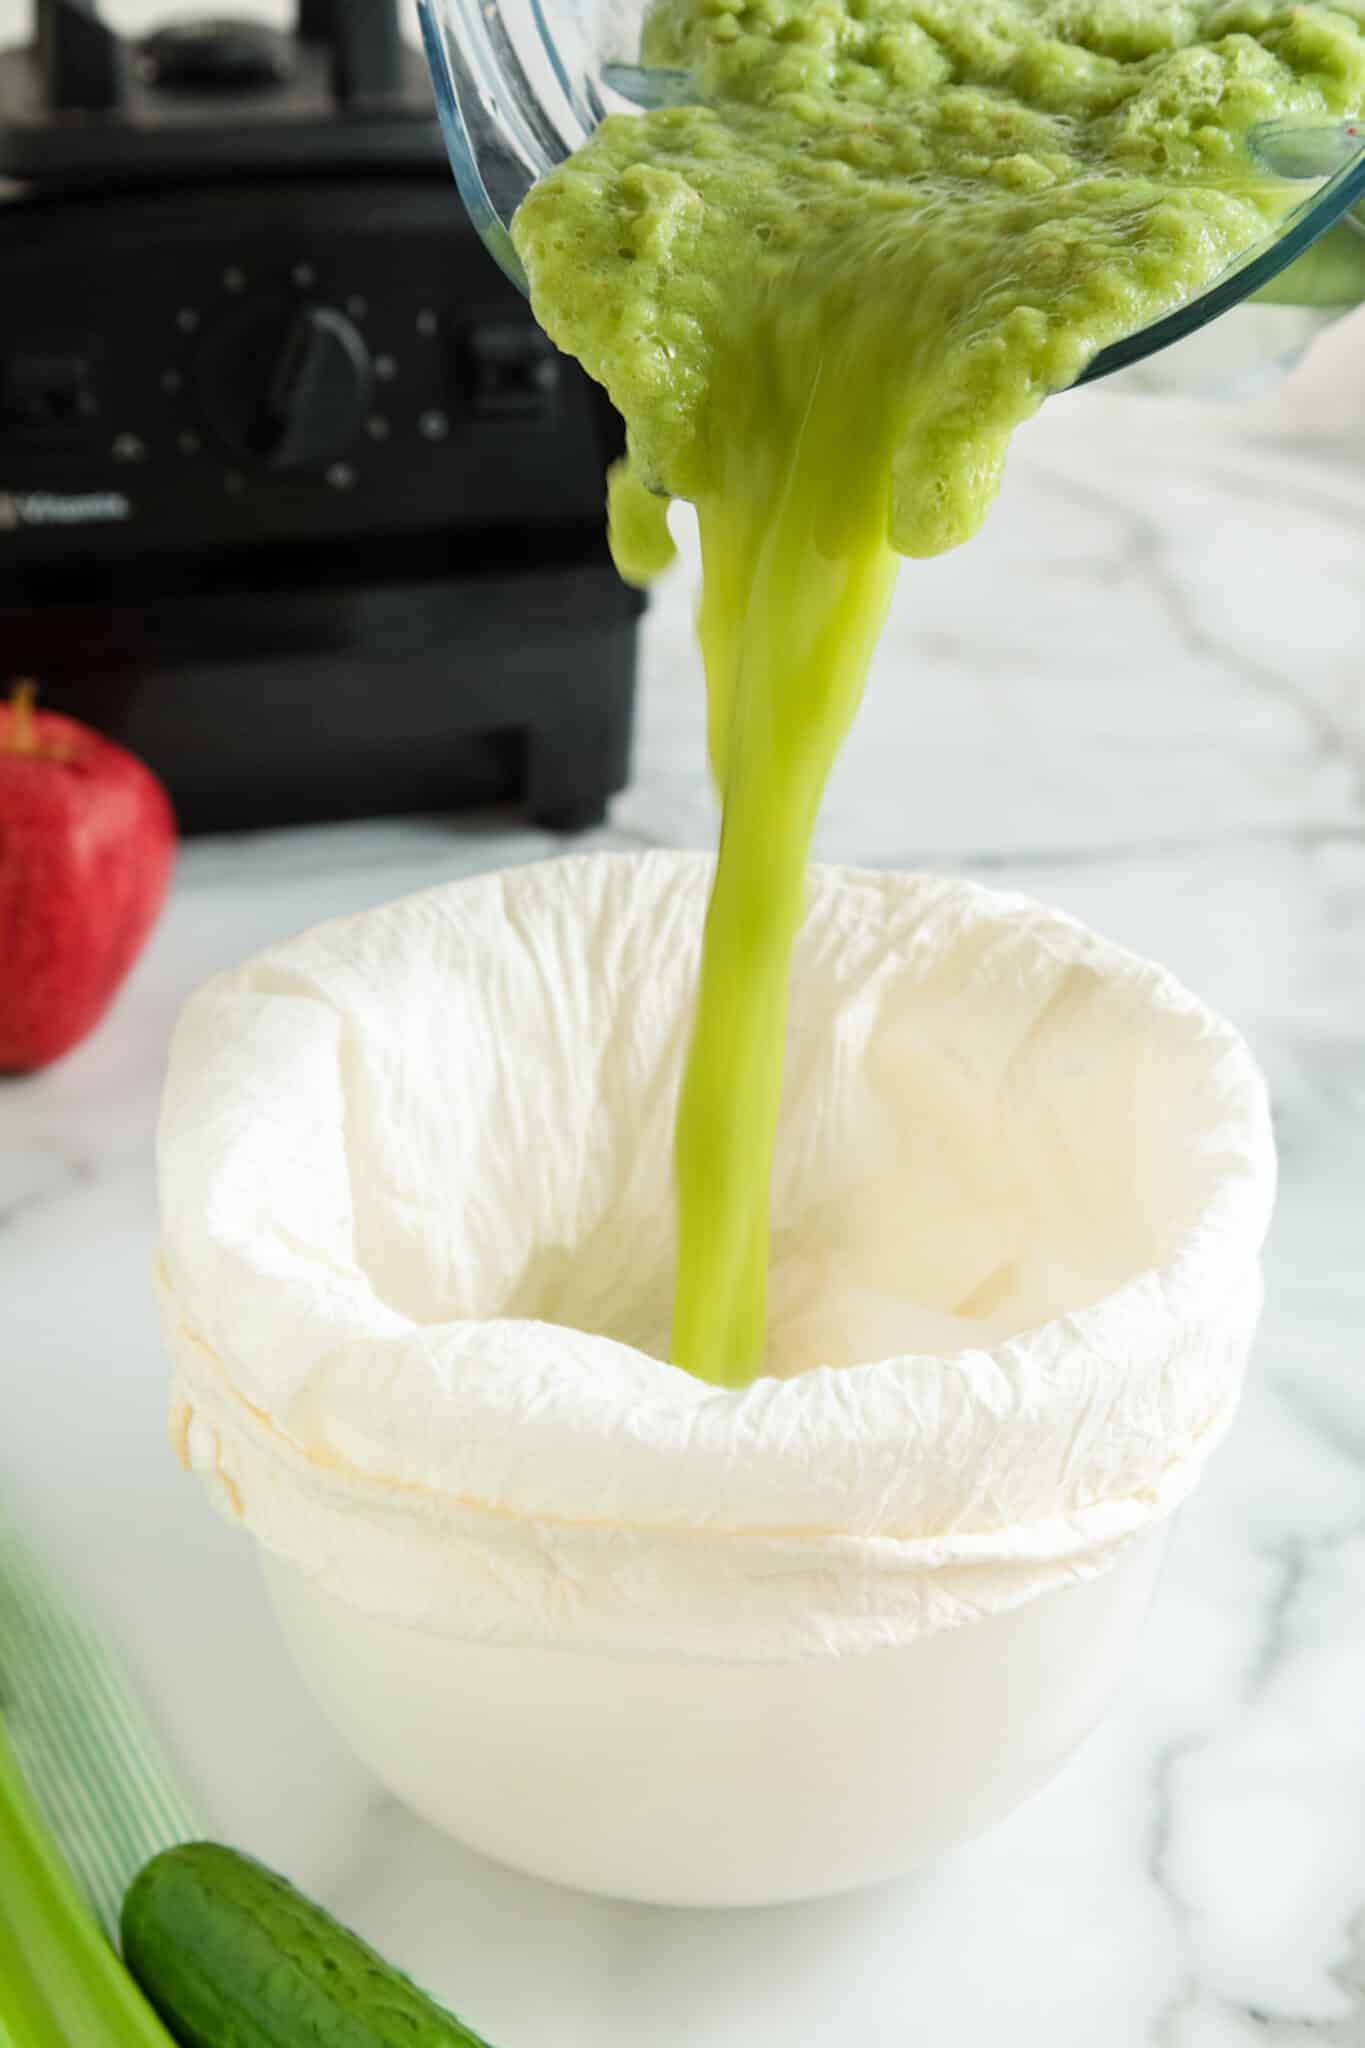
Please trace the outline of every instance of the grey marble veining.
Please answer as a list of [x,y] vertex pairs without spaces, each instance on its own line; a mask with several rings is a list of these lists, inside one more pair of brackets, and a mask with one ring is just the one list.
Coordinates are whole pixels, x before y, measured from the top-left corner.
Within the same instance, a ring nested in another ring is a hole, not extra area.
[[[1080,395],[1054,403],[1019,442],[1002,502],[982,538],[955,556],[906,568],[866,702],[820,826],[829,859],[964,869],[1053,901],[1169,965],[1246,1029],[1272,1081],[1283,1166],[1265,1320],[1242,1416],[1179,1525],[1138,1663],[1118,1707],[1058,1780],[999,1829],[923,1880],[828,1904],[739,1915],[669,1913],[574,1897],[492,1866],[412,1821],[347,1759],[300,1687],[269,1619],[247,1546],[211,1516],[164,1446],[164,1369],[146,1281],[154,1218],[150,1144],[167,1031],[187,990],[215,968],[300,925],[460,873],[545,855],[551,842],[507,819],[379,824],[191,846],[157,940],[105,1028],[49,1075],[0,1088],[0,1483],[126,1646],[220,1833],[292,1872],[507,2048],[910,2048],[1365,2048],[1365,1037],[1361,1023],[1365,937],[1365,380],[1358,332],[1335,338],[1335,397],[1308,376],[1272,397],[1226,411]],[[706,844],[715,821],[702,770],[703,705],[689,625],[694,567],[688,550],[648,619],[637,778],[597,845]]]

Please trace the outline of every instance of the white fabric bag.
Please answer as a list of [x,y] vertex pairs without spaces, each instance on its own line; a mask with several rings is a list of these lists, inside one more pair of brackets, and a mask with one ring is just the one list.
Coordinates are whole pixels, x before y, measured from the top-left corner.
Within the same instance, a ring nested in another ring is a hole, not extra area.
[[174,1040],[161,1124],[161,1299],[176,1366],[175,1429],[185,1455],[269,1552],[345,1603],[461,1642],[763,1660],[891,1648],[1102,1571],[1188,1493],[1234,1412],[1260,1298],[1258,1258],[1273,1199],[1273,1151],[1263,1085],[1241,1040],[1167,976],[1037,905],[951,880],[816,868],[794,965],[784,1113],[774,1172],[770,1373],[743,1391],[715,1390],[665,1363],[671,1277],[671,1129],[710,870],[704,857],[575,857],[452,885],[305,934],[208,983],[187,1005]]

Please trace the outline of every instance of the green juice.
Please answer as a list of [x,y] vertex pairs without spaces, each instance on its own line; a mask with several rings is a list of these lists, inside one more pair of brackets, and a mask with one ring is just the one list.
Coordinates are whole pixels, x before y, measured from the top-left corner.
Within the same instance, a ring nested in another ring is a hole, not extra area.
[[781,1098],[788,962],[802,912],[804,868],[822,789],[857,705],[900,555],[927,556],[971,537],[995,496],[1011,432],[1103,348],[1188,298],[1268,233],[1303,192],[1256,173],[1245,138],[1263,120],[1333,120],[1365,109],[1365,8],[1150,0],[658,0],[644,27],[642,62],[666,69],[686,103],[608,118],[580,151],[533,188],[512,226],[541,324],[606,386],[628,424],[628,456],[611,481],[611,542],[624,575],[644,582],[668,561],[667,501],[676,495],[696,505],[705,571],[699,623],[708,690],[708,749],[724,817],[674,1146],[679,1230],[672,1352],[676,1363],[719,1385],[743,1385],[764,1369],[769,1169]]
[[780,1102],[789,956],[803,910],[803,872],[822,791],[854,713],[891,590],[897,558],[886,540],[892,439],[874,388],[852,404],[837,360],[814,366],[804,407],[733,444],[737,473],[699,503],[705,594],[699,624],[708,681],[709,748],[724,811],[718,862],[707,916],[696,1014],[674,1138],[679,1223],[672,1356],[703,1376],[730,1385],[753,1376],[763,1360],[766,1318],[768,1176]]

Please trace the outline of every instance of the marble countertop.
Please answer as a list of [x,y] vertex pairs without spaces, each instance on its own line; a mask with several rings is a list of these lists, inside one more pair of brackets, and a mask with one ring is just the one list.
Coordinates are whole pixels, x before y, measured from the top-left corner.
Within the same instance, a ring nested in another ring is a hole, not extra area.
[[[1309,2048],[1365,2044],[1365,1468],[1365,1199],[1365,664],[1365,386],[1359,329],[1328,344],[1328,365],[1255,404],[1219,409],[1081,394],[1054,403],[1020,440],[1002,501],[984,536],[961,554],[904,569],[890,631],[820,829],[826,857],[967,870],[1050,899],[1171,966],[1244,1027],[1271,1075],[1284,1165],[1265,1319],[1241,1419],[1179,1527],[1138,1666],[1112,1715],[1050,1789],[929,1877],[834,1903],[736,1915],[653,1911],[575,1897],[493,1866],[413,1821],[348,1759],[304,1691],[275,1632],[249,1545],[216,1519],[169,1455],[163,1421],[166,1372],[150,1299],[153,1118],[168,1032],[183,996],[209,972],[306,923],[447,877],[550,853],[552,842],[505,817],[383,823],[190,845],[157,938],[104,1028],[51,1073],[0,1087],[0,1481],[53,1559],[101,1610],[162,1718],[216,1830],[291,1873],[506,2048],[906,2048]],[[656,599],[646,630],[637,779],[594,844],[706,843],[715,826],[702,772],[702,694],[688,628],[692,570],[688,561]]]

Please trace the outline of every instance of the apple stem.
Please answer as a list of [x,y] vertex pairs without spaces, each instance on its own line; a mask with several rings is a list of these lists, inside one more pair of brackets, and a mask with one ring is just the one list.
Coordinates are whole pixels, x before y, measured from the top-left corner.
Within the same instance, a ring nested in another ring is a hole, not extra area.
[[13,684],[10,700],[12,714],[11,745],[13,750],[22,754],[32,754],[39,751],[39,743],[34,716],[34,709],[37,697],[37,685],[32,679],[22,679]]

